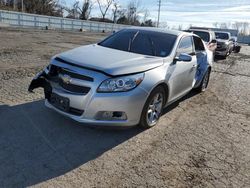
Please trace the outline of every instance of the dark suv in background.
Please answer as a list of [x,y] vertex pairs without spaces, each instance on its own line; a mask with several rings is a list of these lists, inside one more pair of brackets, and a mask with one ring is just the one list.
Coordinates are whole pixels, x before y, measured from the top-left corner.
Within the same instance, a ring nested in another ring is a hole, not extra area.
[[231,39],[231,34],[228,32],[221,32],[217,31],[215,32],[217,43],[216,53],[215,54],[224,58],[225,58],[231,54],[234,48],[234,44],[232,38]]

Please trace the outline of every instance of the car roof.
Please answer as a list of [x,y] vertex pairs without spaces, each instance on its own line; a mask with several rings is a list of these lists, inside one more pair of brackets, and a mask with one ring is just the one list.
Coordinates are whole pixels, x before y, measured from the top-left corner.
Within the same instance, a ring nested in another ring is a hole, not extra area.
[[189,29],[186,31],[198,31],[210,33],[210,32],[214,32],[215,31],[201,29]]
[[231,35],[230,32],[220,31],[215,31],[215,33],[225,33]]
[[174,35],[178,36],[186,32],[175,30],[167,30],[163,28],[149,27],[129,27],[124,29],[129,29],[133,30],[133,29],[137,30],[148,31],[160,32]]

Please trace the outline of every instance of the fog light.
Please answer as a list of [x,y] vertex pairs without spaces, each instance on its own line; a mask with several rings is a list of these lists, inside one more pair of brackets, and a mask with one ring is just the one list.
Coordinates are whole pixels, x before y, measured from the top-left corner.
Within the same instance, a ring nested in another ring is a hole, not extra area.
[[115,120],[126,120],[127,118],[127,116],[125,112],[117,111],[100,111],[102,112],[98,112],[96,116],[96,119],[99,120],[106,120],[110,121]]

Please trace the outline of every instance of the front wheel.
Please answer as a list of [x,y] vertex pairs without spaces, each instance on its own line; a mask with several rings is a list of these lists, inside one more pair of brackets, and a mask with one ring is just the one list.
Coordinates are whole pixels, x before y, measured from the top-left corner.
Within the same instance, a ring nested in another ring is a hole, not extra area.
[[164,89],[162,88],[164,87],[157,87],[152,91],[145,104],[143,109],[139,125],[144,128],[150,128],[156,125],[158,122],[162,113],[163,107],[165,103],[166,99],[166,94]]

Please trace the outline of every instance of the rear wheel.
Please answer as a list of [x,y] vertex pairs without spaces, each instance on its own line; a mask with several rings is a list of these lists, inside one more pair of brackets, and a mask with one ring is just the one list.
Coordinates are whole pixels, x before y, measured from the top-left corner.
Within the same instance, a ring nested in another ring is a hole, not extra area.
[[199,92],[204,92],[206,89],[208,85],[210,76],[210,70],[207,70],[204,76],[200,85],[197,89]]
[[166,99],[166,94],[164,89],[162,88],[164,87],[157,87],[152,91],[145,104],[143,109],[139,125],[144,128],[150,128],[156,125],[158,122],[162,113],[163,107],[165,103]]

